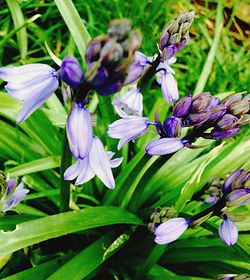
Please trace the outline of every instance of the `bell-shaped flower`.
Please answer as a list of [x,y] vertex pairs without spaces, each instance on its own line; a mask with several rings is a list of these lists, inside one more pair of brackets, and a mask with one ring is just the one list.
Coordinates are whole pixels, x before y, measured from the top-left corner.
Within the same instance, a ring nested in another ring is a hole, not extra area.
[[162,139],[158,139],[151,142],[146,146],[146,151],[148,155],[159,155],[157,156],[163,155],[170,154],[175,152],[179,150],[184,147],[184,145],[181,139],[173,138],[160,138]]
[[162,245],[163,244],[167,244],[176,240],[186,231],[189,225],[189,221],[183,218],[179,217],[180,218],[173,218],[166,221],[159,225],[154,232],[154,241],[158,244]]
[[238,229],[235,223],[229,219],[227,218],[225,218],[222,223],[221,223],[218,231],[220,238],[224,244],[231,246],[233,245],[237,242],[238,236]]
[[159,64],[156,70],[158,71],[156,75],[157,77],[157,81],[161,86],[163,96],[167,103],[172,103],[177,100],[179,96],[178,94],[178,90],[177,83],[175,80],[173,75],[175,74],[174,70],[170,67],[170,64],[175,63],[176,59],[177,58],[172,57],[172,58],[163,62]]
[[119,166],[122,162],[122,158],[111,159],[115,153],[111,152],[106,152],[102,143],[98,137],[94,136],[92,146],[89,155],[83,159],[79,159],[71,166],[65,171],[64,176],[64,180],[72,180],[76,178],[75,185],[79,185],[84,183],[92,179],[95,175],[99,177],[99,179],[103,182],[105,186],[111,189],[115,189],[115,183],[113,175],[111,169]]
[[116,111],[119,116],[125,118],[129,115],[136,116],[142,116],[143,104],[143,97],[138,88],[133,88],[127,92],[120,98],[116,95],[113,100],[112,104],[113,104]]
[[26,196],[29,191],[30,190],[24,189],[24,185],[22,181],[16,188],[17,179],[11,179],[5,183],[7,187],[6,192],[0,200],[0,211],[5,212],[10,210],[14,207],[18,205]]
[[0,79],[1,79],[7,82],[7,84],[5,87],[9,94],[15,99],[24,101],[23,106],[17,118],[17,122],[21,122],[28,118],[34,111],[42,106],[46,101],[54,92],[58,87],[58,75],[56,72],[56,70],[47,65],[43,64],[27,64],[27,65],[15,67],[11,66],[4,67],[0,68]]
[[148,118],[144,117],[130,116],[132,117],[123,118],[116,121],[109,125],[107,133],[111,138],[120,139],[119,143],[118,144],[118,150],[119,150],[127,143],[136,139],[146,132],[147,131],[150,124]]
[[145,55],[142,52],[136,51],[134,56],[134,60],[132,64],[130,66],[127,73],[127,77],[125,81],[124,85],[127,85],[132,83],[138,79],[142,74],[145,66],[150,62],[150,59]]
[[78,86],[82,83],[83,79],[83,74],[81,66],[77,59],[71,56],[66,56],[62,61],[62,62],[60,70],[60,78],[66,83],[73,89],[77,89]]
[[66,123],[66,130],[70,149],[73,156],[80,159],[84,159],[89,153],[92,144],[93,134],[91,120],[91,116],[88,110],[87,110],[82,102],[77,102],[72,105],[72,108]]

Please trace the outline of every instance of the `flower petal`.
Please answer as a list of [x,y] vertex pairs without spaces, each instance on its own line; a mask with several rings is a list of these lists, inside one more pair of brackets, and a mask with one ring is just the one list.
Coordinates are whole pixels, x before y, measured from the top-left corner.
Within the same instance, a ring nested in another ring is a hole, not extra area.
[[79,168],[79,161],[76,161],[75,163],[68,168],[67,169],[64,173],[64,179],[67,180],[72,180],[76,178],[79,174],[80,173]]
[[117,159],[110,160],[110,167],[112,168],[116,168],[117,167],[122,163],[123,157],[119,157],[121,158],[115,158]]
[[161,83],[161,87],[163,95],[167,103],[171,103],[177,100],[179,95],[178,94],[178,89],[177,84],[172,74],[170,73],[165,72],[162,77]]
[[154,141],[150,143],[146,146],[146,150],[147,154],[152,155],[164,155],[173,153],[179,150],[184,147],[183,143],[182,143],[181,139],[173,138],[163,138],[155,140]]
[[106,152],[102,143],[97,137],[93,137],[93,141],[91,149],[89,155],[90,166],[94,172],[99,178],[108,188],[113,189],[115,188],[115,183],[113,175],[111,169],[108,157],[107,156]]
[[85,157],[83,160],[79,159],[78,158],[79,165],[79,169],[78,167],[79,173],[77,180],[76,179],[75,185],[79,185],[89,181],[90,180],[91,180],[95,175],[94,171],[91,168],[89,160],[89,157]]

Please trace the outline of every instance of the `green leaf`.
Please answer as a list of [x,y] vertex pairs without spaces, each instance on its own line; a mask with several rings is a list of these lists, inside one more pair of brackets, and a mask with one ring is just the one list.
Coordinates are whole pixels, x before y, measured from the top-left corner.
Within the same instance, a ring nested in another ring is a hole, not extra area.
[[75,42],[83,62],[85,62],[85,53],[87,44],[91,38],[87,30],[84,25],[82,20],[79,15],[72,1],[70,0],[54,0],[54,1],[66,24]]
[[17,0],[6,0],[7,3],[11,12],[12,17],[13,19],[14,25],[16,29],[20,27],[22,27],[17,33],[17,39],[21,56],[22,59],[26,58],[28,46],[27,34],[25,26],[25,22],[23,14],[19,4]]
[[17,225],[14,231],[7,232],[1,231],[0,234],[0,256],[3,256],[20,249],[46,240],[67,234],[84,230],[108,225],[123,224],[143,225],[141,221],[137,216],[122,209],[115,207],[103,206],[101,207],[94,207],[76,211],[69,212],[53,215],[46,217],[23,223]]
[[13,168],[6,170],[10,175],[10,177],[16,177],[21,176],[32,173],[50,169],[55,168],[60,166],[60,157],[58,156],[54,157],[49,157],[36,160],[26,163],[23,164]]

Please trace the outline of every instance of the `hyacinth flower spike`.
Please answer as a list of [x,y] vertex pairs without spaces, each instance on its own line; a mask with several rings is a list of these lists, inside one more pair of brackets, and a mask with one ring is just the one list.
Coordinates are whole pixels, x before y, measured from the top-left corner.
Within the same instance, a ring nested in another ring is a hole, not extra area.
[[220,238],[224,244],[231,246],[233,245],[237,242],[238,236],[238,229],[235,223],[229,219],[227,218],[225,218],[222,223],[221,223],[218,231]]
[[158,244],[162,245],[163,244],[167,244],[176,240],[186,231],[190,223],[189,221],[183,218],[172,218],[161,224],[155,229],[154,234],[154,241]]
[[89,112],[85,107],[83,102],[75,102],[72,106],[72,108],[66,123],[66,130],[70,149],[73,156],[80,159],[84,159],[88,155],[91,148],[92,143],[93,135],[91,120],[91,116]]
[[161,86],[163,96],[167,103],[172,103],[177,100],[179,96],[178,94],[178,90],[177,83],[175,80],[173,75],[175,74],[174,70],[170,67],[170,64],[172,64],[176,62],[176,58],[173,57],[170,59],[160,63],[157,68],[156,71],[158,71],[156,75],[157,77],[157,81]]
[[6,182],[6,187],[5,193],[0,200],[0,211],[5,212],[9,211],[10,210],[14,207],[18,205],[26,196],[29,191],[30,190],[24,189],[24,185],[22,181],[16,188],[17,180],[18,179],[13,178]]
[[76,178],[75,185],[79,185],[84,183],[92,179],[96,174],[100,180],[104,183],[107,188],[114,189],[115,187],[115,183],[113,175],[111,169],[119,166],[122,162],[122,158],[111,159],[115,153],[111,152],[106,152],[102,143],[98,137],[94,136],[91,149],[88,156],[83,159],[79,159],[71,166],[65,171],[64,176],[64,180],[72,180]]
[[114,122],[110,125],[109,125],[107,133],[111,138],[120,139],[119,143],[118,144],[118,150],[119,150],[127,143],[136,139],[146,132],[148,128],[151,123],[149,122],[148,118],[144,117],[130,116],[132,117],[127,118],[123,118]]
[[1,79],[7,82],[7,84],[5,87],[9,94],[15,99],[24,101],[23,106],[17,118],[17,122],[19,123],[23,121],[29,117],[34,111],[42,106],[46,101],[54,92],[58,87],[58,80],[59,76],[56,72],[56,70],[45,64],[27,64],[27,65],[15,67],[13,66],[9,66],[0,68],[0,79]]
[[143,104],[143,97],[138,88],[132,88],[127,92],[120,98],[116,95],[112,103],[114,106],[115,110],[120,117],[125,118],[132,115],[133,116],[142,116]]

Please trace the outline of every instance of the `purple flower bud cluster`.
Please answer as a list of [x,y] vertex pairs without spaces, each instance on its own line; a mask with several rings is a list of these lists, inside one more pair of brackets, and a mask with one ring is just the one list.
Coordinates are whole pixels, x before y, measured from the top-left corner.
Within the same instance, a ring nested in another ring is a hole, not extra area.
[[189,12],[182,12],[167,25],[164,29],[162,33],[160,38],[159,47],[162,52],[161,57],[162,55],[162,60],[168,60],[178,52],[188,43],[190,38],[189,34],[189,30],[193,21],[195,14],[194,10]]
[[[94,88],[100,95],[108,95],[117,92],[122,86],[126,78],[128,69],[134,58],[134,54],[141,44],[141,34],[137,31],[131,31],[131,24],[129,20],[125,19],[121,19],[117,20],[114,20],[110,23],[107,35],[100,35],[89,42],[86,52],[86,58],[88,69],[85,78]],[[137,54],[135,62],[138,66],[140,68],[144,58]],[[129,78],[131,81],[131,73]]]
[[229,212],[228,209],[233,206],[242,205],[250,202],[250,171],[246,171],[241,169],[232,173],[224,180],[222,180],[217,177],[212,178],[199,193],[199,196],[207,203],[213,205],[188,219],[180,218],[174,218],[176,213],[174,208],[169,208],[155,209],[150,218],[149,229],[154,235],[155,242],[158,244],[166,244],[176,240],[186,231],[189,226],[195,226],[199,225],[211,217],[217,216],[223,219],[219,227],[218,232],[220,238],[225,245],[232,246],[237,242],[238,236],[238,228],[234,221],[239,221],[240,217]]
[[0,212],[4,212],[4,213],[10,210],[19,204],[26,196],[29,191],[30,190],[24,189],[24,184],[21,180],[21,183],[17,184],[18,181],[17,178],[13,178],[6,181],[6,179],[5,175],[1,170],[0,173]]

